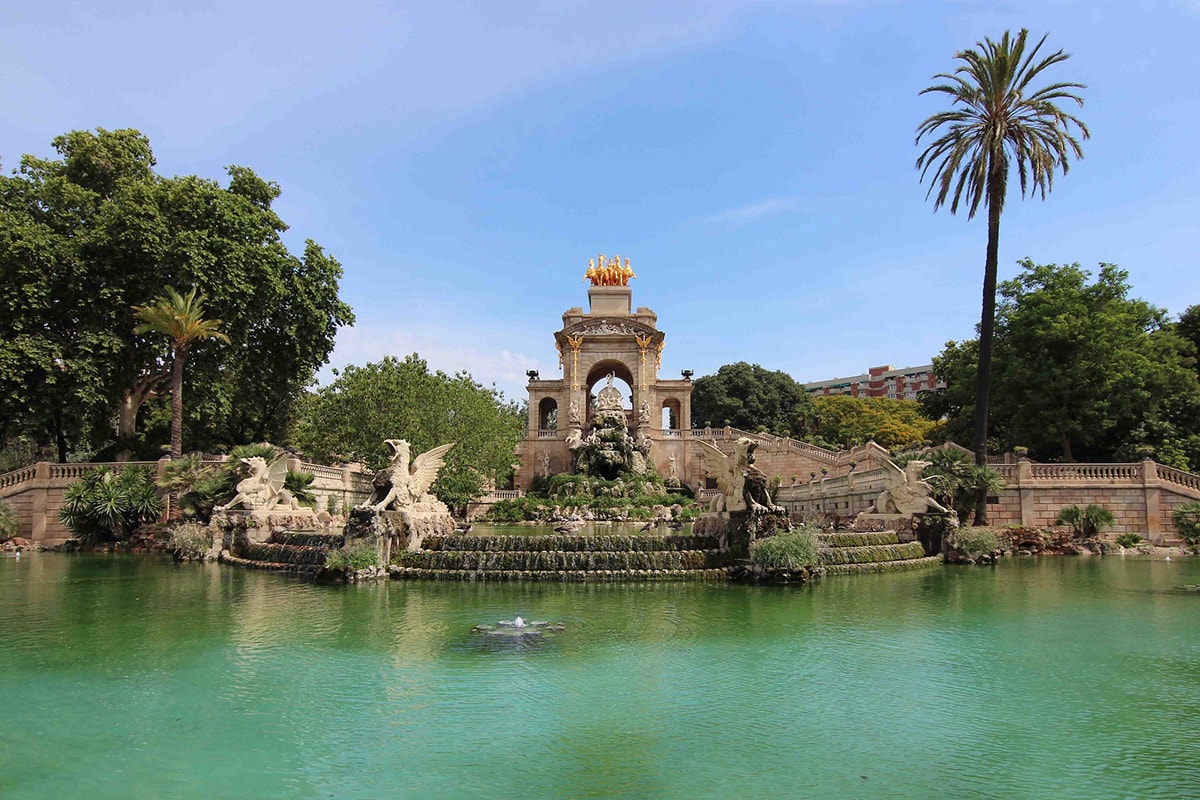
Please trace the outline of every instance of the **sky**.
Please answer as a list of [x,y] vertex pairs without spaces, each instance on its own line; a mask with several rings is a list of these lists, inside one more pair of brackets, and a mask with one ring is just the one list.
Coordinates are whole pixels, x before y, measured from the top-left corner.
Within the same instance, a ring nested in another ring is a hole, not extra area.
[[149,136],[162,175],[196,174],[226,183],[227,165],[246,165],[283,188],[274,208],[290,227],[284,241],[295,254],[312,238],[343,264],[342,294],[358,321],[339,334],[329,368],[418,352],[434,369],[461,371],[524,400],[527,369],[560,376],[553,338],[565,309],[588,305],[583,272],[597,253],[631,258],[633,305],[653,308],[666,338],[661,377],[709,373],[743,359],[807,382],[860,373],[875,365],[927,365],[948,340],[971,338],[979,317],[987,219],[934,209],[916,169],[915,126],[946,104],[919,91],[956,66],[954,53],[1022,27],[1072,56],[1046,76],[1086,84],[1080,116],[1093,134],[1047,198],[1021,199],[1013,181],[1001,226],[1000,279],[1013,278],[1023,257],[1042,263],[1118,264],[1128,272],[1133,294],[1175,314],[1200,301],[1200,168],[1194,144],[1200,124],[1200,0],[1108,1],[691,0],[326,2],[7,0],[0,36],[0,162],[9,171],[24,153],[52,157],[51,139],[67,130],[134,127]]

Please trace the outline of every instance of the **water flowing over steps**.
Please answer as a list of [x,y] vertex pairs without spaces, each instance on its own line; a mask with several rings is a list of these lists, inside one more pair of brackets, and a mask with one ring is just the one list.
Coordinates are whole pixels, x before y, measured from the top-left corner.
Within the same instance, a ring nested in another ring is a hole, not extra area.
[[716,537],[688,535],[657,536],[653,535],[564,535],[523,536],[431,536],[426,538],[420,551],[402,554],[400,565],[392,568],[393,577],[456,581],[492,580],[511,581],[591,582],[677,580],[725,580],[727,559],[720,551]]
[[854,574],[870,572],[885,572],[915,569],[943,562],[941,555],[927,556],[921,543],[916,541],[900,543],[896,533],[891,531],[876,532],[838,532],[819,534],[824,546],[819,555],[819,562],[825,569],[826,575]]
[[224,562],[246,567],[297,573],[312,573],[325,564],[326,556],[330,550],[342,547],[344,543],[344,535],[307,532],[275,531],[266,543],[249,543],[239,548],[237,555],[222,557]]
[[[448,581],[515,581],[582,582],[726,580],[729,558],[719,550],[717,537],[692,535],[557,535],[428,536],[419,551],[398,553],[399,563],[390,566],[391,577]],[[893,571],[914,569],[941,562],[941,556],[926,556],[920,542],[899,543],[896,533],[887,531],[870,533],[842,532],[819,534],[823,544],[819,558],[827,575]],[[236,556],[225,556],[225,562],[252,568],[306,574],[323,567],[329,550],[343,547],[344,537],[339,534],[281,531],[273,533],[268,542],[242,545]]]

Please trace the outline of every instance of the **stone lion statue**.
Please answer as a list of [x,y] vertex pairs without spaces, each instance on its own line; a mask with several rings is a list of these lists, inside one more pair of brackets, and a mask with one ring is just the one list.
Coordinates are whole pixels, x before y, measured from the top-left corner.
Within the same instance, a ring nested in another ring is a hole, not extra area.
[[281,507],[294,511],[301,510],[300,504],[290,491],[283,487],[287,473],[287,456],[280,456],[268,466],[263,458],[255,456],[243,459],[243,462],[251,468],[251,475],[237,483],[235,496],[227,503],[214,509],[220,511],[229,510],[240,503],[246,511],[268,511]]
[[709,508],[711,512],[748,510],[752,513],[783,513],[784,509],[774,504],[769,495],[767,477],[754,464],[754,451],[759,443],[743,436],[734,443],[732,454],[727,455],[711,443],[697,440],[706,470],[716,480],[721,493],[712,499]]
[[377,511],[408,509],[424,501],[436,502],[428,493],[429,488],[435,480],[444,462],[445,455],[456,443],[440,445],[420,455],[409,465],[410,443],[403,439],[389,439],[384,442],[391,447],[393,452],[389,466],[377,472],[374,478],[372,495],[359,508]]
[[867,513],[911,515],[919,513],[936,512],[949,513],[948,510],[930,496],[933,490],[929,483],[921,478],[923,473],[931,462],[916,460],[909,461],[903,469],[890,461],[884,460],[885,487]]

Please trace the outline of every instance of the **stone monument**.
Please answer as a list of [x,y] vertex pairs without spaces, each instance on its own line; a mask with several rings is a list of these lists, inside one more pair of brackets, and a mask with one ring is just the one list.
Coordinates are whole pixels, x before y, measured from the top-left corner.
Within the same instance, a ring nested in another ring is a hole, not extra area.
[[697,534],[719,536],[722,549],[736,558],[748,558],[750,543],[756,539],[790,530],[787,512],[783,507],[775,505],[769,493],[768,478],[754,464],[754,452],[758,443],[743,436],[735,442],[731,453],[727,455],[718,448],[707,442],[696,440],[706,473],[716,480],[720,493],[711,500],[709,510],[696,520],[693,531]]
[[288,470],[288,457],[282,454],[268,465],[264,458],[254,456],[242,459],[242,464],[249,468],[251,474],[237,483],[235,496],[226,504],[214,507],[212,522],[218,529],[243,541],[258,543],[266,541],[275,527],[310,527],[317,523],[317,515],[313,509],[301,505],[284,485]]
[[389,439],[384,442],[393,450],[389,465],[375,474],[371,498],[352,511],[345,531],[347,539],[377,536],[381,564],[389,564],[392,547],[418,550],[425,536],[432,534],[452,534],[456,525],[448,508],[428,491],[444,463],[444,457],[455,443],[440,445],[416,457],[409,466],[410,444],[405,439]]

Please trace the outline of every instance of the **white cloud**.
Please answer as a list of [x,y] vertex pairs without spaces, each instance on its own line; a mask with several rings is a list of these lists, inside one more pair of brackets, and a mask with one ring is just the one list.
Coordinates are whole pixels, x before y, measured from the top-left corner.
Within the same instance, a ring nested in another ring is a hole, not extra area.
[[760,202],[727,209],[710,215],[705,218],[706,223],[742,224],[789,211],[796,207],[796,201],[789,198],[770,198]]

